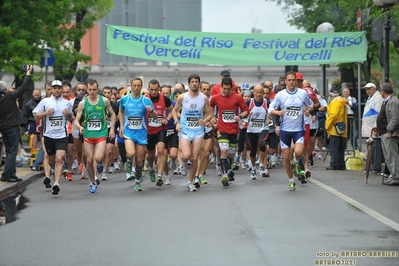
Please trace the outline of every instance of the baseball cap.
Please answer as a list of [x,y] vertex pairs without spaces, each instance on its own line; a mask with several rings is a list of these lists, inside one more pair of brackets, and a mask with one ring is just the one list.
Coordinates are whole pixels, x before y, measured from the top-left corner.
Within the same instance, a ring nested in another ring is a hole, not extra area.
[[58,86],[62,87],[63,85],[61,81],[59,80],[54,80],[53,82],[52,80],[51,86],[53,87],[54,86]]
[[250,87],[248,83],[244,83],[241,85],[241,89],[244,90],[250,89],[248,88]]
[[376,90],[376,85],[373,83],[368,83],[362,88],[375,88]]
[[231,74],[229,70],[222,70],[220,76],[225,77],[226,76],[230,76]]
[[296,72],[296,79],[299,80],[303,80],[303,76],[300,72]]
[[330,93],[339,93],[338,88],[337,87],[333,87],[330,89]]

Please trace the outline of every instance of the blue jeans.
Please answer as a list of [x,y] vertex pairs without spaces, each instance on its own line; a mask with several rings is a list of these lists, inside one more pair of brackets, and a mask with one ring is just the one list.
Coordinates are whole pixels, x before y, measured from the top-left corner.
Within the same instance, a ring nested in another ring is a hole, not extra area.
[[43,147],[40,147],[40,148],[37,155],[36,156],[36,160],[34,162],[33,167],[37,169],[39,168],[42,163],[44,159],[44,152]]
[[3,142],[5,146],[6,152],[6,162],[5,166],[4,171],[2,174],[3,179],[4,178],[12,178],[16,177],[16,163],[15,163],[18,151],[18,148],[20,136],[20,131],[18,126],[15,126],[10,128],[1,130],[1,133],[3,138]]

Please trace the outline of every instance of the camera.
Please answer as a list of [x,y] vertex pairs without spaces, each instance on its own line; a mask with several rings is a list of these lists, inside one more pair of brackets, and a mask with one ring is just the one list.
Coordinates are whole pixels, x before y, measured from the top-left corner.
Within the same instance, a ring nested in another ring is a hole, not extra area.
[[28,63],[23,63],[23,64],[20,69],[22,72],[27,72],[29,67]]

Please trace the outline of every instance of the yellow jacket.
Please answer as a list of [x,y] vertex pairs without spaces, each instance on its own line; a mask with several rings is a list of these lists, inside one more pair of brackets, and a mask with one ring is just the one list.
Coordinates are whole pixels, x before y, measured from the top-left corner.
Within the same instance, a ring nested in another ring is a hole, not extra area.
[[[325,126],[328,136],[338,136],[346,138],[348,130],[347,115],[346,101],[345,97],[337,96],[328,104],[327,109],[327,114]],[[339,122],[344,122],[346,126],[346,129],[344,134],[340,135],[338,134],[334,125]]]

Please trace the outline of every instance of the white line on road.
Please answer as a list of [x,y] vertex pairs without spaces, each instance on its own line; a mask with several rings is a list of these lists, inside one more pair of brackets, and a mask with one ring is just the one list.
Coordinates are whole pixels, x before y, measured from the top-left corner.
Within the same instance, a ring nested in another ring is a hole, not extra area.
[[317,185],[323,188],[331,193],[336,196],[340,198],[369,215],[390,227],[399,232],[399,224],[395,222],[375,211],[369,208],[355,200],[347,196],[333,188],[313,178],[308,178],[308,180]]

